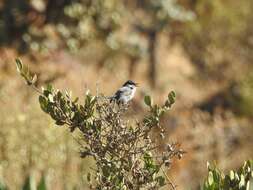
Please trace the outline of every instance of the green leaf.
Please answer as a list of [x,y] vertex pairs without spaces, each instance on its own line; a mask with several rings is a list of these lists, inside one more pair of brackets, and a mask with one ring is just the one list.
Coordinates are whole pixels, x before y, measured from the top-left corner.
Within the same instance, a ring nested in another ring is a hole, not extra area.
[[49,102],[54,103],[54,96],[51,94],[49,94],[48,97]]
[[157,173],[159,170],[159,166],[155,164],[152,156],[151,152],[146,152],[145,154],[144,152],[144,157],[145,169],[151,174]]
[[157,176],[159,177],[155,177],[157,178],[155,179],[158,183],[160,187],[166,185],[165,181],[166,181],[164,177],[162,176]]
[[65,124],[66,123],[60,120],[57,120],[55,123],[56,125],[61,126]]
[[47,113],[48,111],[48,103],[47,99],[43,96],[39,96],[39,100],[40,106],[43,111]]
[[147,106],[152,106],[152,100],[150,96],[146,95],[144,98],[144,101]]
[[22,64],[21,60],[17,59],[16,58],[16,62],[17,70],[23,78],[24,78],[28,85],[31,85],[32,83],[32,78],[33,78],[30,73],[29,68],[27,66]]
[[23,64],[22,66],[22,61],[20,59],[16,58],[15,62],[16,61],[17,70],[20,74],[22,72]]
[[245,178],[241,173],[241,179],[239,185],[239,189],[243,189],[241,188],[245,187]]
[[45,89],[43,89],[43,93],[45,97],[48,97],[51,93],[51,92]]
[[37,81],[37,77],[36,73],[33,77],[31,82],[33,83],[31,84],[35,84]]
[[53,86],[51,84],[47,84],[46,90],[47,89],[51,94],[53,91]]
[[224,189],[229,189],[231,183],[233,183],[228,175],[226,175],[224,179],[223,185],[224,183],[223,187],[224,185]]
[[169,100],[166,100],[165,102],[165,106],[166,108],[170,108],[171,106],[171,104]]
[[251,186],[250,188],[250,181],[248,181],[246,185],[246,190],[250,190]]
[[73,103],[77,103],[79,99],[77,96],[74,101],[73,102]]
[[[249,190],[252,190],[253,188],[253,179],[251,178],[250,182],[249,180],[249,185],[247,187],[249,186]],[[247,190],[248,190],[248,189],[247,188]]]
[[2,182],[0,182],[0,190],[8,190],[8,189],[4,183]]
[[22,190],[31,190],[37,187],[35,186],[34,188],[35,183],[34,178],[32,176],[28,176],[25,180],[25,182],[22,188]]
[[37,190],[47,190],[45,177],[43,175],[38,185]]
[[207,162],[207,169],[210,170],[211,168],[210,169],[210,164],[211,163]]
[[174,91],[171,91],[168,95],[168,100],[169,100],[171,105],[175,102],[176,94]]
[[231,169],[230,174],[230,179],[233,180],[235,179],[235,175],[233,171]]
[[89,172],[87,175],[87,181],[90,182],[91,180],[91,174]]
[[169,94],[169,96],[173,97],[174,99],[176,96],[176,95],[175,91],[171,91]]
[[235,174],[235,180],[239,181],[240,179],[238,174],[236,172]]
[[211,186],[212,185],[214,181],[213,177],[213,173],[214,172],[210,171],[208,177],[208,184]]

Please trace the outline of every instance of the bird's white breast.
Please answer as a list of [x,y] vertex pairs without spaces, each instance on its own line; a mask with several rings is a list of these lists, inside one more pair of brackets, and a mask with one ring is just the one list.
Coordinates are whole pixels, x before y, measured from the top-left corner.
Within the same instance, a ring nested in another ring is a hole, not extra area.
[[122,92],[123,92],[119,99],[119,101],[120,101],[125,104],[129,102],[134,96],[136,91],[136,87],[132,85],[131,86],[127,86],[122,88]]

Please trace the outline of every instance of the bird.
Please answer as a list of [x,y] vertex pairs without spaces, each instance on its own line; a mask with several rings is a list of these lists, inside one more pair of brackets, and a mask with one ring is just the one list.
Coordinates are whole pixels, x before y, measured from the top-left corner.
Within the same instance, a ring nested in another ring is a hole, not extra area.
[[114,95],[110,97],[110,102],[115,101],[116,101],[117,104],[123,104],[125,105],[130,102],[133,98],[135,94],[136,90],[137,86],[138,88],[138,83],[133,82],[132,80],[129,80],[125,82],[122,86],[122,87],[117,90]]

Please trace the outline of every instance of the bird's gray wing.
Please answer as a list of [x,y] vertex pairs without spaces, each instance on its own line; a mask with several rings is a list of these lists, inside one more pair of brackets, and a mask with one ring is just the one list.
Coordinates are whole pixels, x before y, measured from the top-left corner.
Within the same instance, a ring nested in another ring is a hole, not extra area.
[[128,96],[132,93],[131,92],[128,87],[122,87],[115,93],[114,98],[118,99],[122,96]]

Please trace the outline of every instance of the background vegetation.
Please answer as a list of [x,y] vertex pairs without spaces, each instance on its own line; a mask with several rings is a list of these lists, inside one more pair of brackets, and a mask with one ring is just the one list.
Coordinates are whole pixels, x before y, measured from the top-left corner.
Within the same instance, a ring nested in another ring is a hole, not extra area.
[[159,104],[172,88],[178,93],[176,107],[162,120],[168,127],[164,139],[160,143],[179,141],[183,149],[187,151],[186,157],[172,167],[168,174],[181,189],[197,189],[207,175],[206,162],[215,160],[219,168],[225,171],[239,168],[245,160],[252,158],[253,131],[252,124],[252,76],[253,16],[251,12],[253,5],[251,0],[238,1],[234,0],[225,1],[217,0],[157,0],[125,1],[109,0],[46,0],[0,0],[0,114],[0,179],[11,189],[16,189],[22,186],[27,176],[31,176],[38,183],[43,175],[49,188],[58,189],[83,189],[86,185],[86,174],[89,166],[93,164],[91,160],[81,160],[78,156],[78,145],[72,136],[66,130],[58,130],[49,118],[40,111],[36,95],[22,83],[16,72],[14,60],[18,55],[27,63],[32,71],[38,73],[38,86],[50,83],[62,90],[71,89],[76,96],[82,97],[87,87],[94,93],[97,87],[106,95],[111,94],[126,80],[130,78],[140,83],[140,88],[128,114],[129,117],[141,117],[144,111],[143,98],[147,93],[152,95]]

